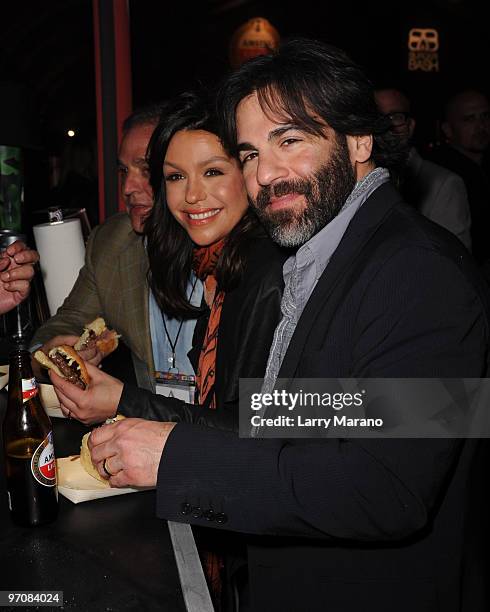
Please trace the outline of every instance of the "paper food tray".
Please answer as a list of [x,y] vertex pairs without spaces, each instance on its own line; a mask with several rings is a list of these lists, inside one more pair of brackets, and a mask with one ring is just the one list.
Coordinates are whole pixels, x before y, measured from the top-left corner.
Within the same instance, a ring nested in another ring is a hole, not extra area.
[[83,469],[78,456],[57,459],[57,466],[58,488],[59,493],[74,503],[76,503],[124,494],[137,492],[151,488],[113,488],[97,480],[91,476]]

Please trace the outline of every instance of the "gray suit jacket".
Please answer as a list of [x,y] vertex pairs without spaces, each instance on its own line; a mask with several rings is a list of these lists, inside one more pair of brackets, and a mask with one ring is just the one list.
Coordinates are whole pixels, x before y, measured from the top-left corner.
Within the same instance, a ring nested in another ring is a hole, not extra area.
[[412,147],[405,172],[403,193],[409,202],[414,206],[425,216],[448,230],[458,237],[469,250],[471,250],[471,238],[470,233],[471,217],[467,193],[463,180],[456,174],[437,164],[422,158],[414,148]]
[[154,368],[149,321],[147,273],[148,262],[142,238],[133,231],[128,215],[124,213],[119,213],[107,219],[102,225],[95,228],[88,239],[84,266],[81,270],[72,290],[56,314],[37,331],[31,344],[42,343],[59,334],[81,334],[84,325],[100,315],[104,318],[108,326],[115,329],[132,352],[138,385],[152,390],[152,376]]

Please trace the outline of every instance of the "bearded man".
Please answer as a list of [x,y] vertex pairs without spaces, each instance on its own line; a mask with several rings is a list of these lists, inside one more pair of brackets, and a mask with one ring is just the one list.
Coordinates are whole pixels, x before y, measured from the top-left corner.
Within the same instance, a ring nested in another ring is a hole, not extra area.
[[[469,255],[458,240],[408,207],[391,183],[387,168],[401,158],[387,120],[377,112],[373,89],[364,72],[341,51],[309,40],[287,42],[277,53],[252,60],[227,79],[217,103],[223,112],[224,142],[240,159],[250,200],[275,242],[296,250],[284,266],[285,290],[282,302],[282,318],[274,335],[263,390],[273,390],[278,379],[347,378],[472,378],[485,376],[488,345],[488,326],[485,290]],[[179,423],[148,423],[135,418],[94,430],[91,437],[92,458],[103,475],[104,458],[110,462],[111,486],[157,484],[157,514],[163,518],[247,534],[248,591],[243,580],[235,580],[241,609],[346,612],[364,610],[383,612],[457,612],[461,606],[467,488],[475,445],[473,440],[413,438],[239,439],[236,434]],[[471,611],[482,609],[473,601]]]

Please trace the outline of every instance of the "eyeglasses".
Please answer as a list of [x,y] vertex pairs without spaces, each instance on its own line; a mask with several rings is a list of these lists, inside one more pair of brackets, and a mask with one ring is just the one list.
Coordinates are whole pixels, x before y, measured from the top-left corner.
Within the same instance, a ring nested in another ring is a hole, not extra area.
[[401,126],[406,124],[408,119],[410,115],[408,112],[392,112],[394,113],[389,113],[385,115],[385,116],[389,118],[392,123],[392,125],[396,127]]

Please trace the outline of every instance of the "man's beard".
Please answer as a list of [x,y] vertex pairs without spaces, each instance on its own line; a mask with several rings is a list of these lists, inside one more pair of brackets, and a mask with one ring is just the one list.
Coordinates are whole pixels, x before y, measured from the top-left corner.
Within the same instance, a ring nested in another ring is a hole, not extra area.
[[[298,247],[304,244],[330,222],[340,211],[355,185],[356,178],[350,159],[346,140],[344,136],[338,136],[336,145],[328,162],[307,178],[279,182],[272,186],[269,185],[261,188],[255,201],[251,198],[251,203],[262,223],[274,241],[284,247]],[[268,205],[272,196],[279,197],[292,193],[304,195],[306,206],[298,210],[293,209],[269,210]]]

